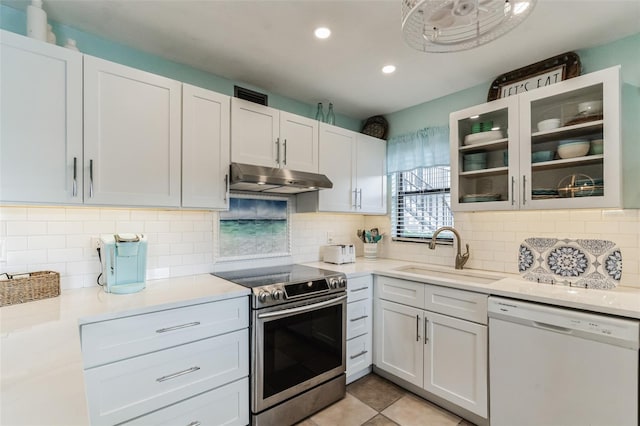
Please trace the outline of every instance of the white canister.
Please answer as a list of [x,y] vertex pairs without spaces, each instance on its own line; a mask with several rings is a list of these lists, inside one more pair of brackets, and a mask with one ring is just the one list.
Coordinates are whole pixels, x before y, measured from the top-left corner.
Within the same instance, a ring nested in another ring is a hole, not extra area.
[[42,8],[42,0],[32,0],[31,4],[27,8],[27,36],[36,39],[46,42],[47,40],[47,20],[46,13]]
[[56,36],[52,29],[52,25],[48,24],[47,27],[47,42],[52,44],[56,44]]
[[70,50],[79,51],[78,47],[77,47],[75,39],[68,38],[66,43],[64,47],[70,49]]
[[364,247],[364,257],[365,259],[374,260],[377,258],[377,244],[375,243],[363,243]]

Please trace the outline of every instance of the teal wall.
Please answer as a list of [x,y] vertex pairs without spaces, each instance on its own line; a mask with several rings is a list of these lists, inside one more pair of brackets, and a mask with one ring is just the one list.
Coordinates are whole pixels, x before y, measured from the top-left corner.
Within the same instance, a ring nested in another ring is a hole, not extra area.
[[[57,44],[63,45],[68,38],[75,39],[80,50],[84,53],[184,82],[225,94],[233,97],[234,85],[239,85],[263,93],[267,93],[269,97],[269,106],[303,116],[314,118],[316,111],[316,104],[312,105],[272,93],[246,83],[229,80],[189,66],[164,59],[158,56],[141,51],[56,22],[49,21],[57,38]],[[26,16],[25,12],[0,4],[0,28],[26,36]],[[336,125],[360,132],[362,121],[340,114],[336,114]]]
[[[491,81],[484,84],[460,91],[444,97],[417,105],[386,115],[389,125],[389,136],[392,137],[411,132],[425,127],[447,125],[449,121],[449,113],[486,102],[486,98]],[[626,83],[623,88],[626,92],[636,86],[636,94],[640,79],[640,33],[602,46],[576,51],[581,59],[583,74],[603,69],[618,64],[622,65],[622,81]],[[623,96],[626,104],[631,97]],[[634,120],[639,127],[640,120]]]

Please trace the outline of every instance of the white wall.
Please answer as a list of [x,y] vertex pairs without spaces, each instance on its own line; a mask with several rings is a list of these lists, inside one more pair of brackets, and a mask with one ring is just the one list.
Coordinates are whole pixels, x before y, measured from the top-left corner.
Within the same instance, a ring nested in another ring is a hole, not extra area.
[[321,246],[326,244],[328,230],[332,230],[336,242],[353,242],[357,240],[355,233],[365,223],[362,215],[316,214],[293,214],[291,218],[292,246],[292,257],[259,261],[237,262],[230,264],[215,263],[214,248],[218,213],[205,211],[55,207],[0,207],[0,272],[15,273],[51,270],[61,273],[61,287],[65,289],[94,286],[101,269],[96,250],[91,248],[91,238],[101,234],[118,233],[145,233],[148,238],[148,279],[183,276],[236,267],[253,267],[277,263],[295,263],[315,261],[321,258]]
[[[518,273],[518,247],[526,238],[535,237],[598,239],[612,240],[622,249],[623,269],[622,286],[640,288],[640,210],[633,209],[621,210],[575,209],[573,210],[552,210],[509,212],[476,212],[455,214],[455,228],[459,230],[464,244],[469,244],[471,256],[465,267],[500,272]],[[439,246],[434,250],[430,250],[426,244],[395,242],[385,239],[383,244],[379,247],[383,256],[395,259],[454,266],[455,246]],[[366,229],[377,225],[388,234],[390,227],[389,217],[365,217]]]

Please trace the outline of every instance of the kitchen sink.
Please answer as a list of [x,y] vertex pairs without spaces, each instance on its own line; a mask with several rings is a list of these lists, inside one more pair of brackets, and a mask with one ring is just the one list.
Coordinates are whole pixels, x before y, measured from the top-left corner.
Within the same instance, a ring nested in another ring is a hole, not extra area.
[[481,284],[488,285],[503,278],[503,276],[482,271],[464,270],[458,270],[454,269],[448,270],[441,270],[413,265],[407,265],[393,269],[396,270],[395,271],[422,276],[426,278],[431,277],[439,279],[444,279],[463,282],[470,282],[476,284]]

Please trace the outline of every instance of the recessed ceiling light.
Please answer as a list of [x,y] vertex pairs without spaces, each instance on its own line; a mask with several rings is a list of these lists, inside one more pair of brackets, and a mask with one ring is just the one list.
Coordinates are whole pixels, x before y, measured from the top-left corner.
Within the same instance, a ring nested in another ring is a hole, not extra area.
[[320,39],[324,39],[328,38],[331,34],[331,30],[328,28],[324,27],[320,27],[315,29],[314,33],[316,37]]
[[386,74],[388,74],[393,73],[396,69],[397,68],[393,65],[386,65],[382,68],[382,72]]

